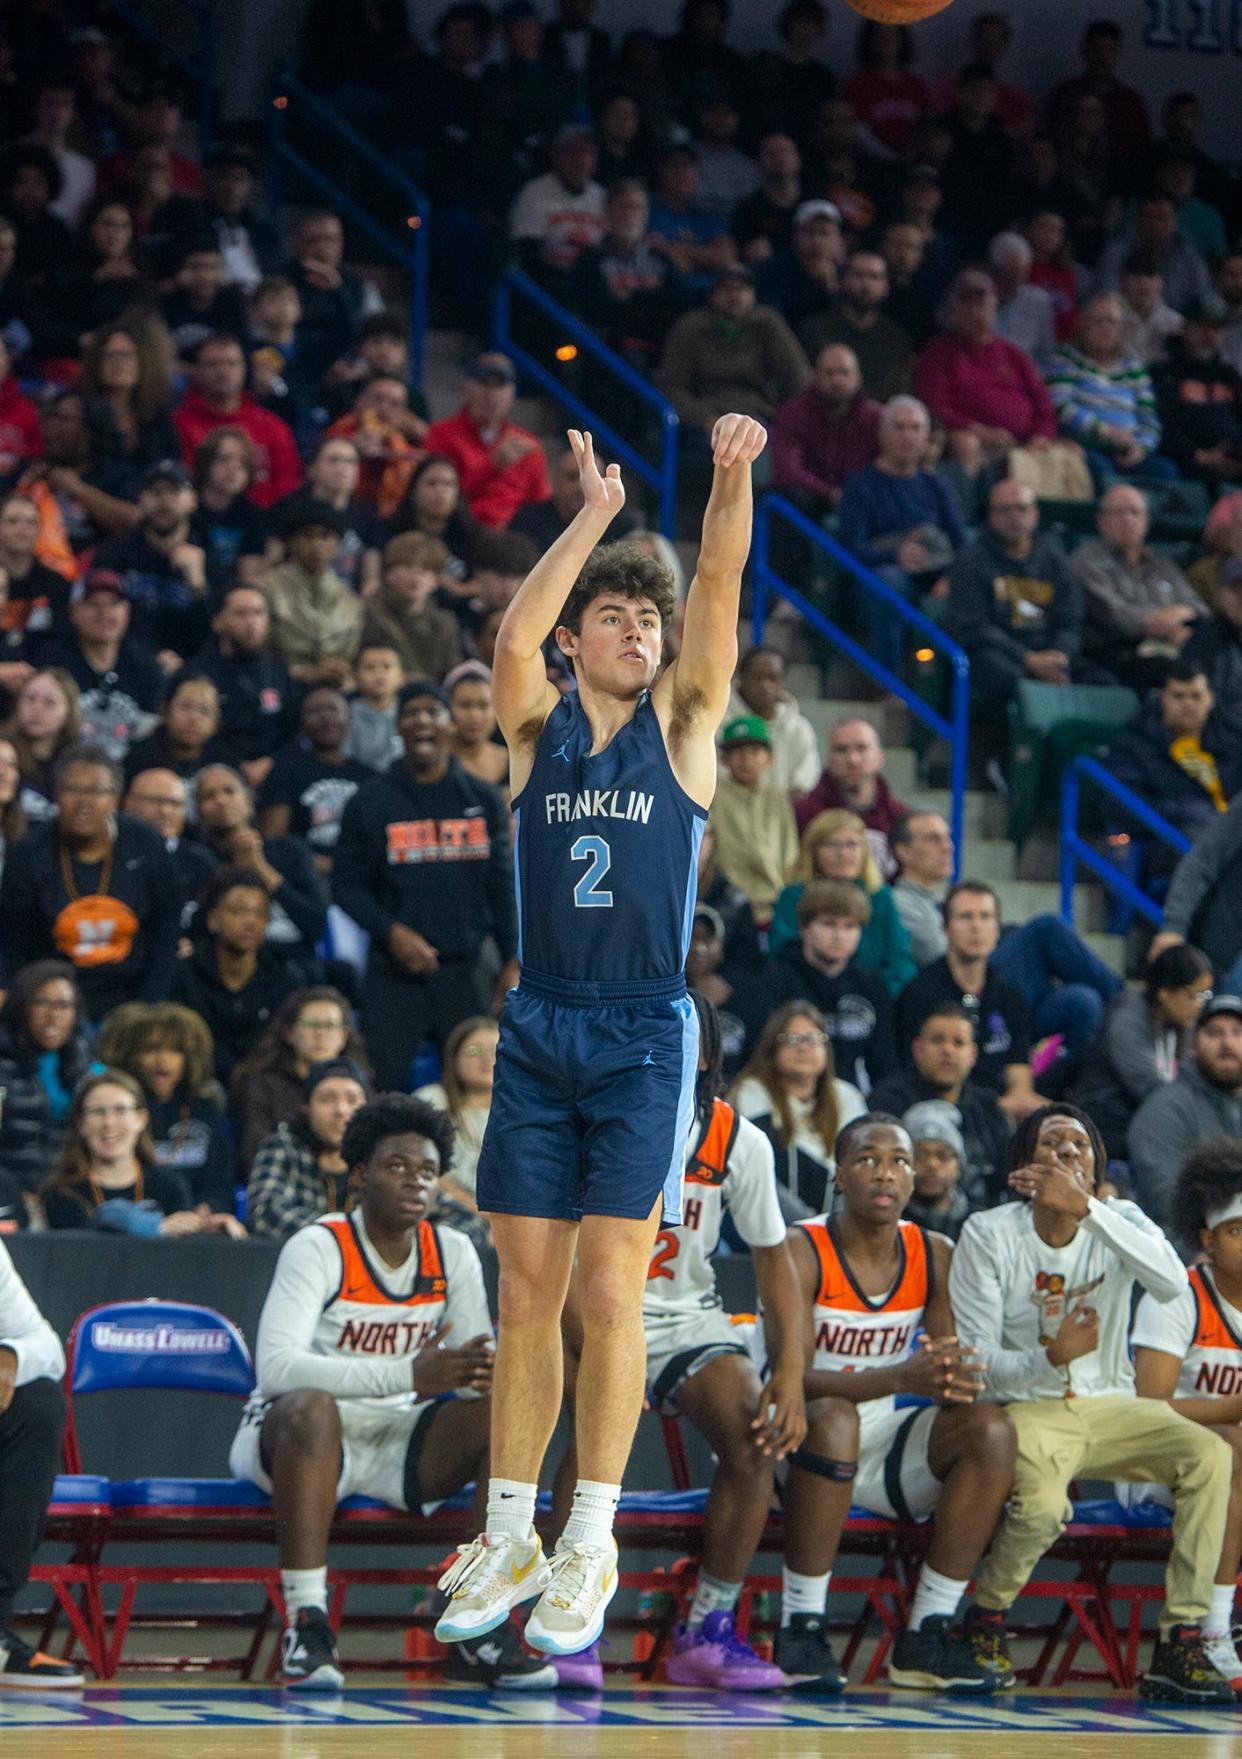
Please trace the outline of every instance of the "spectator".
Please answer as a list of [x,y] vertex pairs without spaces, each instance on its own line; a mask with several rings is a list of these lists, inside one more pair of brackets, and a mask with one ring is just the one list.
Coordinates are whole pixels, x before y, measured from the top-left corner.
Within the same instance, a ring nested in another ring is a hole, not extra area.
[[1201,541],[1204,552],[1187,570],[1188,577],[1210,606],[1218,605],[1221,580],[1230,560],[1242,555],[1242,489],[1225,492],[1214,504],[1203,529]]
[[10,982],[0,1014],[0,1079],[6,1092],[0,1122],[0,1174],[32,1193],[61,1153],[72,1094],[92,1063],[84,1007],[74,966],[61,959],[44,959],[25,964]]
[[[361,790],[346,810],[333,876],[335,901],[371,938],[363,1000],[367,1037],[379,1088],[404,1090],[415,1053],[428,1036],[441,1044],[460,1019],[480,1012],[488,997],[497,1004],[516,977],[516,933],[507,817],[497,792],[465,773],[451,755],[451,721],[441,689],[428,680],[405,685],[398,699],[398,729],[406,749],[403,760]],[[501,972],[489,987],[484,938],[492,935],[501,958]]]
[[708,304],[679,318],[666,339],[658,380],[686,427],[696,430],[697,450],[705,453],[715,423],[723,413],[736,410],[767,421],[777,406],[803,387],[811,373],[804,354],[784,320],[771,307],[757,306],[752,275],[743,265],[732,265],[717,275]]
[[461,631],[456,617],[435,602],[438,584],[450,557],[444,541],[411,531],[390,539],[384,549],[380,590],[366,602],[363,642],[383,641],[397,653],[401,670],[407,677],[426,675],[440,680],[461,658]]
[[64,221],[51,211],[62,191],[61,172],[53,154],[40,143],[6,145],[0,158],[0,211],[14,226],[17,236],[16,271],[24,281],[41,287],[55,270],[73,254],[73,235]]
[[859,123],[848,98],[828,96],[817,105],[808,138],[809,180],[839,209],[844,226],[852,237],[861,237],[874,232],[886,181],[886,167],[873,142]]
[[1136,251],[1127,256],[1121,266],[1118,289],[1123,315],[1122,345],[1126,353],[1134,356],[1147,368],[1163,356],[1169,339],[1182,331],[1183,316],[1164,301],[1163,276],[1159,259]]
[[1157,1088],[1175,1081],[1191,1050],[1195,1025],[1212,992],[1212,972],[1208,959],[1194,947],[1181,944],[1166,948],[1147,968],[1144,990],[1122,989],[1112,1001],[1101,1035],[1095,1041],[1074,1090],[1076,1102],[1096,1120],[1111,1158],[1126,1159],[1126,1133],[1136,1110]]
[[1183,658],[1202,667],[1223,713],[1231,723],[1242,723],[1242,560],[1231,555],[1221,569],[1215,595],[1216,611],[1211,617],[1196,624],[1190,639],[1182,651]]
[[911,1107],[902,1116],[902,1124],[910,1138],[913,1151],[913,1193],[902,1214],[922,1227],[956,1241],[972,1207],[960,1183],[965,1164],[965,1149],[956,1106],[933,1098]]
[[[584,248],[575,264],[565,296],[570,307],[607,344],[641,371],[649,371],[657,358],[667,330],[686,300],[685,265],[697,254],[692,248],[657,233],[651,220],[647,195],[642,182],[626,179],[609,189],[606,208],[607,229],[598,244]],[[520,510],[518,518],[547,509],[546,501]],[[723,230],[721,234],[732,254],[732,242]]]
[[[949,482],[924,466],[931,447],[930,418],[926,407],[910,396],[897,395],[885,405],[879,428],[879,453],[875,462],[847,479],[839,509],[838,538],[845,548],[880,575],[907,602],[916,601],[924,591],[943,597],[946,570],[967,537],[959,503]],[[896,675],[902,670],[909,629],[877,595],[867,594],[866,601],[872,652]]]
[[1046,377],[1061,432],[1084,447],[1087,462],[1097,482],[1114,473],[1139,474],[1150,480],[1169,480],[1177,476],[1177,467],[1157,451],[1162,436],[1151,379],[1136,357],[1125,355],[1122,341],[1124,312],[1118,297],[1102,293],[1083,305],[1076,330],[1076,346],[1064,345],[1049,362]]
[[224,140],[210,147],[204,157],[202,169],[203,184],[201,207],[194,223],[205,221],[219,243],[227,281],[240,287],[244,293],[252,293],[263,276],[273,270],[278,259],[278,242],[274,229],[261,217],[254,203],[256,184],[256,160],[250,149],[241,143]]
[[185,670],[170,682],[160,712],[160,724],[152,734],[129,747],[124,766],[127,784],[140,772],[155,768],[171,771],[185,784],[191,784],[200,769],[207,763],[223,760],[225,753],[218,739],[220,712],[218,692],[210,679]]
[[1213,294],[1183,303],[1184,324],[1181,333],[1167,342],[1166,359],[1155,367],[1153,377],[1164,434],[1164,449],[1187,476],[1197,477],[1218,492],[1223,484],[1242,480],[1242,378],[1222,357],[1221,340],[1227,316],[1223,303]]
[[[388,536],[394,536],[413,531],[442,540],[448,548],[449,558],[444,571],[445,582],[458,587],[472,572],[474,546],[482,530],[465,506],[456,465],[446,456],[429,452],[415,468],[410,480],[406,498],[388,525]],[[538,512],[543,502],[533,501],[519,506],[515,519]]]
[[198,447],[213,429],[223,426],[239,427],[248,434],[254,449],[256,470],[249,498],[265,510],[298,487],[303,471],[289,426],[259,405],[245,389],[246,362],[241,343],[233,336],[222,334],[205,337],[194,353],[190,386],[174,413],[184,463],[191,468]]
[[272,641],[296,681],[303,684],[349,685],[363,627],[363,605],[355,593],[337,576],[331,565],[343,534],[343,519],[326,503],[309,501],[304,512],[291,514],[283,532],[290,559],[268,570],[261,583],[271,619]]
[[800,834],[824,810],[845,809],[857,815],[865,825],[872,854],[881,876],[887,878],[896,870],[888,839],[891,828],[906,807],[891,791],[882,773],[886,757],[878,735],[870,720],[848,716],[835,723],[829,733],[825,767],[812,791],[795,805],[797,823]]
[[290,1122],[281,1122],[259,1148],[252,1166],[247,1189],[247,1215],[252,1230],[257,1236],[284,1240],[323,1215],[344,1210],[349,1170],[340,1152],[345,1130],[354,1114],[372,1097],[364,1068],[346,1055],[316,1063],[306,1077],[302,1091],[304,1104]]
[[[899,253],[907,267],[892,269],[894,291],[904,290],[908,298],[916,293],[927,302],[923,328],[925,336],[933,326],[928,322],[938,311],[959,260],[955,244],[937,224],[945,197],[939,162],[928,163],[926,152],[900,174],[894,225],[914,227],[920,242],[917,257],[912,261],[909,243]],[[894,254],[891,241],[885,252],[886,264]],[[901,318],[910,327],[908,302]],[[919,143],[930,149],[935,142]],[[947,133],[942,139],[947,146]]]
[[362,1039],[354,1026],[348,1002],[340,991],[328,985],[295,990],[283,1001],[264,1030],[254,1050],[236,1067],[229,1086],[230,1113],[237,1123],[239,1167],[247,1174],[262,1143],[283,1123],[291,1123],[303,1101],[303,1086],[313,1067],[345,1057],[352,1059],[370,1076]]
[[590,128],[580,123],[566,123],[557,133],[551,153],[551,169],[523,184],[512,209],[509,228],[522,268],[556,290],[562,287],[583,249],[598,244],[605,230],[605,190],[595,179],[599,152]]
[[916,973],[908,935],[895,910],[889,887],[883,882],[871,852],[862,820],[849,811],[831,810],[817,815],[803,830],[793,881],[778,897],[767,941],[773,955],[798,938],[797,908],[807,885],[820,880],[851,884],[867,895],[871,911],[853,957],[860,967],[878,977],[894,997]]
[[686,964],[687,983],[692,991],[706,1000],[716,1009],[721,1037],[721,1065],[724,1076],[731,1080],[743,1062],[746,1037],[745,1023],[733,1009],[733,997],[739,974],[725,967],[724,958],[725,930],[720,914],[707,905],[696,904]]
[[349,701],[349,728],[345,745],[346,754],[376,771],[383,770],[401,754],[401,743],[396,731],[396,700],[403,678],[402,662],[397,647],[365,630],[355,664],[356,695]]
[[773,486],[817,520],[837,510],[846,479],[870,465],[878,451],[882,407],[867,394],[854,351],[842,344],[830,344],[817,355],[811,381],[781,404],[773,413],[770,429]]
[[558,0],[557,15],[545,28],[542,46],[543,58],[558,80],[572,84],[579,99],[599,92],[608,75],[612,58],[612,40],[609,32],[590,22],[595,8],[594,0]]
[[798,903],[798,942],[788,945],[770,960],[757,982],[739,987],[739,1012],[747,1022],[749,1043],[754,1043],[773,1011],[786,1001],[811,1001],[822,1011],[838,1072],[866,1093],[896,1066],[897,1055],[893,1029],[893,1002],[880,979],[857,964],[854,956],[871,909],[864,891],[848,883],[818,879],[807,886]]
[[133,315],[92,335],[83,351],[82,371],[75,386],[83,398],[83,412],[93,457],[108,472],[111,492],[124,499],[137,499],[144,473],[157,463],[177,456],[181,445],[172,417],[175,360],[171,340],[162,321],[140,326]]
[[981,453],[985,459],[996,459],[1018,446],[1050,444],[1055,435],[1055,419],[1048,393],[1031,359],[996,334],[997,297],[995,284],[985,270],[964,267],[953,280],[946,310],[946,327],[927,344],[919,358],[915,375],[915,393],[928,407],[934,420],[945,428],[949,453],[968,467]]
[[[520,508],[510,523],[509,531],[532,542],[538,555],[544,553],[569,525],[583,505],[583,497],[578,470],[572,450],[567,447],[556,461],[550,476],[551,495],[549,500],[530,503]],[[623,509],[609,529],[612,534],[632,542],[636,534],[635,520]],[[457,572],[451,555],[444,571],[446,578]]]
[[722,943],[722,965],[732,973],[755,972],[762,968],[763,958],[752,908],[744,893],[724,872],[717,861],[715,833],[709,817],[702,831],[697,866],[697,888],[696,907],[712,908],[720,922]]
[[57,819],[26,835],[7,856],[0,888],[0,950],[10,978],[32,958],[67,957],[77,970],[89,1017],[96,1022],[122,999],[155,999],[167,993],[176,960],[178,923],[175,875],[160,838],[147,826],[118,815],[121,789],[120,769],[100,746],[83,745],[70,749],[58,763],[55,780]]
[[911,70],[915,55],[915,39],[908,27],[866,20],[859,25],[856,52],[857,66],[846,81],[845,92],[863,126],[893,156],[901,155],[917,123],[929,111],[930,95],[925,81]]
[[1190,940],[1206,954],[1225,989],[1237,994],[1242,987],[1242,798],[1235,798],[1225,813],[1214,818],[1175,867],[1166,898],[1161,932],[1153,939],[1147,956],[1152,960],[1167,946]]
[[273,751],[292,731],[295,688],[283,659],[270,646],[271,619],[262,590],[240,582],[225,589],[212,621],[213,635],[192,659],[194,674],[207,677],[215,684],[220,706],[220,737],[252,786],[259,786],[271,764]]
[[201,770],[194,785],[199,833],[207,850],[222,864],[244,867],[259,874],[268,890],[272,906],[268,923],[268,938],[309,964],[311,950],[325,932],[327,917],[326,887],[316,874],[308,845],[288,836],[262,837],[254,822],[254,795],[240,774],[225,764],[212,764]]
[[189,541],[203,551],[208,588],[215,603],[234,580],[256,586],[262,574],[266,521],[249,496],[255,473],[254,451],[249,436],[242,428],[215,428],[197,449],[194,464],[195,507],[189,522]]
[[[1010,135],[1019,138],[1028,135],[1034,126],[1034,109],[1029,94],[1021,88],[1001,80],[999,72],[1000,63],[1012,45],[1013,27],[1008,15],[997,12],[986,12],[974,16],[969,27],[967,58],[969,63],[987,65],[996,80],[996,114]],[[942,113],[951,107],[955,96],[958,76],[952,75],[939,87],[934,104],[935,113]]]
[[1228,212],[1235,191],[1232,181],[1219,162],[1201,148],[1200,139],[1204,119],[1202,102],[1195,93],[1184,89],[1173,92],[1165,101],[1162,113],[1164,136],[1154,144],[1145,169],[1149,171],[1153,162],[1163,148],[1172,147],[1190,154],[1196,169],[1199,189],[1205,200],[1223,212]]
[[294,746],[276,754],[274,764],[263,784],[258,803],[258,826],[265,839],[292,836],[309,847],[318,873],[330,874],[344,809],[363,783],[373,778],[375,771],[347,754],[345,748],[349,727],[349,706],[342,692],[330,686],[317,686],[305,693],[300,708],[300,738]]
[[284,276],[269,276],[260,281],[249,299],[242,338],[246,349],[250,389],[262,407],[285,421],[300,438],[317,421],[322,407],[331,419],[347,411],[352,401],[352,389],[333,395],[339,389],[326,381],[317,382],[307,369],[299,340],[302,312],[296,287]]
[[[515,393],[515,374],[510,358],[496,351],[479,355],[467,371],[463,406],[456,416],[433,424],[423,438],[427,452],[448,458],[455,469],[472,516],[487,528],[505,526],[520,507],[549,498],[546,456],[537,436],[509,421]],[[431,530],[425,513],[419,526],[430,535],[449,535]],[[417,477],[410,485],[411,499],[417,498]],[[448,521],[451,510],[441,515]]]
[[954,106],[940,121],[949,138],[949,148],[940,165],[947,192],[942,224],[965,252],[982,251],[1012,211],[1012,186],[1015,157],[1012,140],[996,114],[997,80],[989,64],[971,62],[960,70]]
[[786,0],[776,19],[780,42],[780,49],[755,56],[751,67],[759,88],[758,102],[763,114],[787,119],[798,137],[804,139],[821,104],[832,97],[837,86],[834,74],[820,57],[828,27],[828,12],[821,0]]
[[972,1079],[979,1055],[970,1012],[958,1001],[944,1000],[926,1016],[910,1047],[911,1063],[897,1068],[874,1087],[871,1097],[872,1109],[904,1113],[916,1105],[931,1103],[950,1105],[957,1114],[955,1121],[962,1138],[959,1175],[960,1187],[971,1209],[986,1207],[1003,1198],[1003,1174],[1001,1163],[1012,1127],[994,1092]]
[[122,760],[131,742],[152,729],[166,679],[154,655],[129,635],[130,608],[120,577],[108,570],[93,569],[74,585],[70,603],[71,634],[64,640],[50,639],[41,655],[51,668],[66,670],[78,688],[81,736],[101,745],[114,757]]
[[897,1042],[903,1050],[910,1047],[935,1007],[948,1000],[960,1004],[970,1016],[978,1052],[974,1076],[981,1085],[1001,1095],[1002,1107],[1011,1118],[1022,1118],[1043,1101],[1035,1094],[1029,1064],[1030,1014],[1020,992],[990,968],[1000,935],[998,899],[990,887],[966,880],[951,887],[944,904],[947,950],[945,956],[927,965],[902,991],[896,1006]]
[[[1071,339],[1077,321],[1078,305],[1084,272],[1073,260],[1068,220],[1064,210],[1046,200],[1038,200],[1032,209],[1023,228],[1023,235],[1031,246],[1033,257],[1030,272],[1031,285],[1048,293],[1053,305],[1055,338],[1058,343]],[[1052,156],[1055,166],[1055,151],[1049,142],[1043,142]],[[1031,142],[1032,148],[1040,143]]]
[[1055,136],[1060,133],[1066,118],[1081,97],[1089,94],[1104,105],[1108,138],[1120,161],[1133,160],[1150,145],[1151,129],[1146,102],[1140,93],[1121,82],[1116,73],[1125,47],[1122,29],[1111,19],[1093,19],[1084,28],[1080,43],[1081,73],[1058,84],[1048,98],[1048,129]]
[[248,330],[247,308],[241,289],[227,280],[223,255],[213,232],[190,238],[183,252],[175,253],[176,270],[171,287],[160,297],[160,310],[171,334],[178,359],[190,360],[199,344],[210,334],[229,334],[244,340]]
[[81,735],[81,707],[77,685],[70,673],[61,667],[45,667],[32,672],[18,691],[8,734],[17,754],[21,780],[19,803],[29,825],[44,823],[55,814],[52,777],[56,763],[64,751],[79,742]]
[[831,1040],[823,1012],[805,1000],[794,999],[777,1008],[767,1020],[750,1059],[733,1088],[731,1098],[742,1116],[749,1117],[773,1144],[781,1208],[789,1221],[822,1213],[829,1202],[835,1167],[835,1142],[842,1128],[867,1109],[859,1089],[836,1076]]
[[737,99],[726,90],[718,88],[705,96],[697,111],[695,130],[699,178],[698,199],[703,208],[728,220],[739,205],[755,193],[760,183],[760,172],[755,159],[736,145],[743,117]]
[[[62,635],[67,627],[69,588],[63,575],[38,559],[41,520],[38,507],[28,494],[18,491],[0,497],[0,572],[3,576],[2,628],[4,637],[40,637],[52,632]],[[13,678],[8,685],[21,684],[22,678]],[[0,668],[0,682],[5,678]]]
[[71,80],[52,71],[40,81],[34,95],[31,131],[25,140],[46,148],[55,159],[61,178],[60,191],[48,211],[71,227],[76,227],[92,200],[96,185],[96,167],[91,159],[68,145],[75,123],[75,91]]
[[509,773],[509,756],[507,748],[496,736],[498,723],[493,703],[492,672],[478,660],[469,660],[454,668],[444,677],[443,686],[453,724],[452,751],[465,772],[506,793]]
[[932,283],[937,271],[927,262],[927,241],[922,227],[913,221],[897,220],[885,226],[880,236],[880,244],[887,270],[890,290],[887,303],[889,315],[905,329],[915,344],[921,348],[934,330],[935,295]]
[[7,341],[0,335],[0,477],[12,479],[43,452],[43,444],[38,412],[34,404],[20,389],[17,378],[12,371],[12,360]]
[[898,872],[892,883],[893,901],[898,915],[910,935],[912,956],[920,969],[944,955],[947,947],[943,917],[943,904],[953,872],[954,845],[947,821],[938,812],[908,807],[894,822],[889,833],[889,842]]
[[1189,305],[1213,299],[1211,276],[1200,254],[1179,230],[1176,206],[1166,195],[1152,193],[1138,203],[1132,225],[1106,245],[1096,266],[1095,280],[1098,288],[1109,291],[1118,286],[1125,261],[1137,254],[1157,264],[1162,278],[1162,298],[1168,306],[1184,312]]
[[1144,1211],[1160,1224],[1168,1217],[1170,1197],[1178,1174],[1188,1155],[1213,1137],[1242,1137],[1242,999],[1231,993],[1218,993],[1202,1007],[1194,1027],[1193,1056],[1181,1063],[1174,1078],[1157,1083],[1132,1115],[1126,1138],[1135,1189]]
[[27,820],[20,796],[22,780],[17,748],[11,738],[0,736],[0,874],[8,850],[27,832]]
[[477,1162],[490,1111],[499,1028],[491,1018],[476,1015],[461,1021],[447,1039],[444,1051],[442,1080],[416,1089],[415,1096],[448,1113],[454,1126],[454,1149],[450,1167],[441,1173],[441,1191],[470,1210],[478,1210],[475,1195]]
[[125,465],[97,459],[85,416],[85,403],[77,388],[58,392],[43,407],[41,416],[44,438],[44,457],[18,479],[23,492],[35,503],[40,516],[39,549],[43,549],[47,527],[59,527],[69,548],[52,557],[61,573],[76,572],[77,560],[102,538],[130,530],[137,518],[135,505],[121,493],[127,486]]
[[750,713],[726,720],[719,738],[725,774],[719,779],[709,818],[714,835],[717,858],[726,875],[745,893],[758,923],[765,926],[797,855],[797,834],[788,795],[775,781],[770,733],[766,719]]
[[1146,496],[1137,485],[1111,484],[1100,497],[1096,517],[1098,537],[1081,542],[1070,559],[1070,568],[1084,592],[1084,645],[1088,656],[1140,691],[1162,682],[1170,666],[1193,636],[1199,620],[1208,618],[1208,608],[1172,558],[1152,550],[1147,543],[1150,520]]
[[757,143],[758,188],[738,204],[733,213],[732,232],[743,262],[750,265],[766,263],[779,251],[792,243],[795,214],[803,198],[801,156],[795,141],[787,133],[775,132],[763,136]]
[[396,512],[406,492],[426,424],[411,411],[409,387],[404,377],[388,374],[376,374],[357,392],[351,411],[332,424],[327,435],[349,439],[354,443],[361,463],[356,487],[359,500],[383,520]]
[[729,8],[724,0],[683,0],[677,32],[664,39],[663,53],[670,83],[675,94],[687,103],[703,90],[722,86],[736,95],[743,90],[746,80],[746,68],[741,56],[725,41],[729,22]]
[[160,834],[175,869],[180,920],[184,926],[190,921],[195,903],[215,868],[213,858],[198,844],[187,840],[184,835],[187,820],[189,793],[185,781],[171,769],[150,768],[131,775],[122,804],[128,815],[150,826]]
[[715,273],[735,260],[736,249],[726,220],[702,208],[698,202],[699,173],[696,152],[689,146],[672,146],[662,154],[657,168],[655,192],[650,207],[650,240],[653,248],[665,256],[681,274],[700,290],[708,288]]
[[157,285],[140,269],[135,242],[135,224],[129,208],[121,200],[104,198],[87,217],[81,231],[79,250],[57,266],[42,292],[45,303],[44,346],[75,356],[96,331],[115,322],[135,307],[157,305]]
[[[788,324],[800,334],[809,327],[813,330],[836,303],[845,249],[840,211],[832,202],[818,199],[801,201],[795,210],[791,240],[757,268],[757,288],[762,302],[778,309]],[[847,334],[834,339],[851,341]]]
[[1157,150],[1154,158],[1152,184],[1155,191],[1166,196],[1173,202],[1177,215],[1179,231],[1207,263],[1215,263],[1225,256],[1228,240],[1224,218],[1218,210],[1198,195],[1198,167],[1194,153],[1175,145],[1169,145]]
[[128,534],[108,540],[95,553],[91,568],[107,571],[119,578],[130,610],[130,626],[135,638],[154,651],[165,672],[173,671],[204,640],[208,629],[206,556],[189,538],[194,496],[189,473],[173,458],[151,466],[144,475],[138,500],[139,522]]
[[[280,273],[294,284],[302,311],[298,334],[299,362],[308,378],[316,383],[336,360],[348,355],[357,343],[368,306],[368,289],[360,277],[344,263],[344,230],[338,215],[326,210],[314,210],[304,215],[296,229],[292,256],[281,266]],[[297,486],[295,478],[277,492],[277,496]]]
[[785,685],[784,658],[775,648],[751,647],[738,664],[726,718],[757,715],[767,726],[772,757],[772,774],[776,787],[792,796],[795,803],[814,785],[819,770],[814,730]]
[[232,1213],[234,1206],[234,1155],[229,1127],[212,1074],[214,1049],[206,1023],[188,1009],[174,1002],[124,1004],[111,1012],[100,1033],[98,1055],[107,1067],[125,1072],[141,1085],[147,1109],[156,1165],[177,1171],[186,1183],[194,1208],[200,1213]]
[[799,337],[812,359],[829,343],[843,343],[853,350],[869,395],[882,403],[909,390],[915,352],[909,333],[884,310],[890,290],[886,261],[877,250],[854,249],[841,276],[841,300],[821,315],[806,318],[798,328]]
[[286,950],[267,943],[271,898],[266,877],[252,868],[224,865],[213,875],[201,899],[196,918],[197,934],[190,957],[179,962],[171,994],[205,1020],[214,1041],[214,1073],[226,1088],[237,1063],[254,1048],[265,1026],[286,996],[305,981],[305,973],[290,961]]
[[995,235],[988,246],[988,262],[997,291],[996,335],[1028,356],[1040,371],[1045,370],[1056,346],[1056,315],[1051,292],[1031,279],[1035,252],[1021,232],[1005,231]]
[[325,377],[326,402],[329,415],[334,418],[347,412],[353,401],[354,392],[358,385],[377,377],[393,377],[408,385],[412,379],[408,320],[398,311],[384,310],[369,316],[362,324],[357,352],[347,359],[336,362]]

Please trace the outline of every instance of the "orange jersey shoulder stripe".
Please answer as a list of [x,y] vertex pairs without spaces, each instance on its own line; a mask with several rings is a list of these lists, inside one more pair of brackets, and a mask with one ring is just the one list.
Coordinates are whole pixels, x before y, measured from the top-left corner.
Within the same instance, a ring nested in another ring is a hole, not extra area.
[[810,1236],[820,1264],[820,1283],[814,1305],[871,1314],[888,1310],[907,1312],[926,1307],[931,1290],[926,1237],[916,1223],[899,1221],[899,1238],[904,1249],[903,1269],[894,1287],[884,1299],[868,1299],[858,1290],[839,1254],[826,1222],[814,1221],[800,1224]]
[[336,1239],[342,1260],[341,1286],[334,1300],[366,1305],[411,1307],[444,1300],[447,1287],[443,1263],[435,1230],[428,1220],[421,1221],[418,1230],[419,1271],[409,1296],[396,1297],[388,1293],[379,1285],[359,1244],[357,1236],[348,1218],[338,1218],[322,1223]]
[[1194,1346],[1203,1349],[1212,1349],[1242,1353],[1242,1344],[1228,1325],[1221,1313],[1200,1267],[1190,1269],[1189,1278],[1197,1309],[1197,1319]]
[[718,1097],[713,1103],[713,1110],[702,1139],[691,1160],[685,1174],[686,1182],[718,1186],[722,1184],[726,1175],[728,1158],[737,1133],[737,1116],[733,1107]]

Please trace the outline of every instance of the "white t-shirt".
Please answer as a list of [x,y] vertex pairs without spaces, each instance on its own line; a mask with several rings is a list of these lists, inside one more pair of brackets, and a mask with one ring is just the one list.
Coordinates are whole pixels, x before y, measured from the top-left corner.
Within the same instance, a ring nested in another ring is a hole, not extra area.
[[548,263],[555,267],[570,268],[582,250],[599,242],[606,228],[605,210],[606,196],[602,186],[590,180],[579,193],[569,190],[555,173],[549,172],[526,182],[518,193],[511,215],[510,232],[513,239],[540,241],[545,244]]
[[[794,1152],[800,1150],[827,1168],[830,1180],[835,1174],[834,1144],[827,1144],[812,1124],[810,1102],[790,1096],[789,1107],[794,1126],[793,1140],[787,1147]],[[755,1078],[749,1077],[740,1084],[735,1096],[736,1108],[746,1117],[752,1119],[774,1114],[774,1102],[766,1087]],[[850,1083],[834,1078],[834,1086],[838,1115],[838,1131],[867,1111],[866,1103],[860,1091]]]

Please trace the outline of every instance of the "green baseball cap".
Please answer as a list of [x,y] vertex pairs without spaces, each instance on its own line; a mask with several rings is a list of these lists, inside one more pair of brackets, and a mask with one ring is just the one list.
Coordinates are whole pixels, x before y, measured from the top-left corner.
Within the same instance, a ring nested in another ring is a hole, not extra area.
[[724,750],[747,744],[758,744],[770,749],[771,739],[767,723],[760,715],[744,715],[734,717],[725,723],[719,742]]

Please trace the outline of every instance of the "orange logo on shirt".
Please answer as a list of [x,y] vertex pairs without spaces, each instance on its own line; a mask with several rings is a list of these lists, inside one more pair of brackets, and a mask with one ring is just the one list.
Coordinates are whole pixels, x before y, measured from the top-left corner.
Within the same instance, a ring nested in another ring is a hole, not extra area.
[[124,902],[105,894],[91,894],[72,901],[59,912],[53,924],[53,938],[60,953],[77,967],[88,969],[103,965],[123,962],[131,954],[139,928],[138,917]]
[[386,826],[387,860],[391,866],[430,862],[450,862],[487,859],[490,854],[490,841],[486,820],[481,816],[440,820],[431,819],[390,823]]

